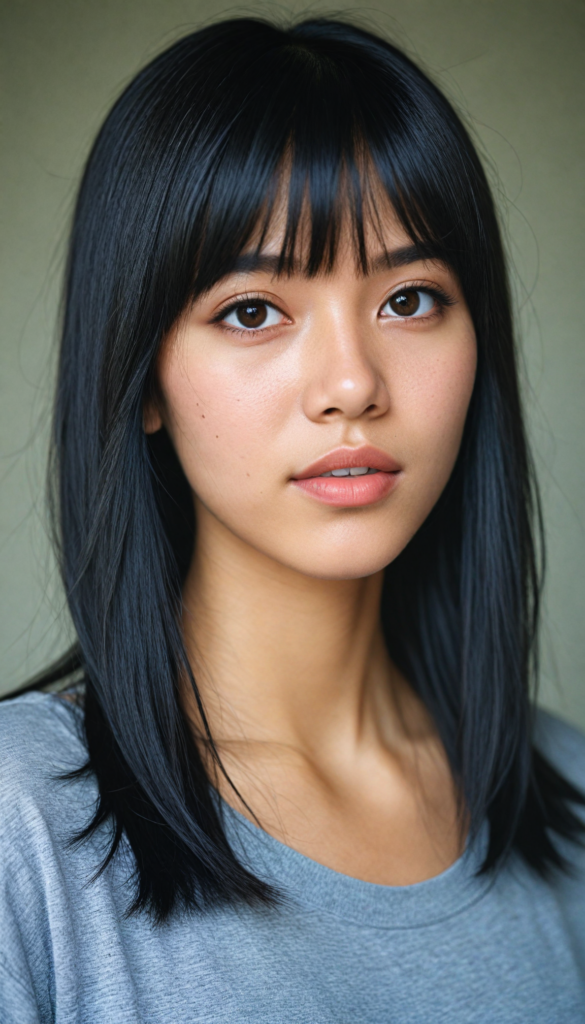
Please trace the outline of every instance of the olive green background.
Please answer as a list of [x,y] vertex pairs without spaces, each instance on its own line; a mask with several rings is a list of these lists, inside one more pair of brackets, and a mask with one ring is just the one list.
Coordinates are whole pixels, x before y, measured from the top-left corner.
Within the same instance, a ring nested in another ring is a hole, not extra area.
[[11,690],[64,648],[71,634],[48,541],[44,505],[44,467],[55,360],[56,318],[65,239],[78,177],[91,140],[113,100],[141,65],[182,34],[222,15],[265,14],[281,19],[303,13],[346,12],[397,42],[427,69],[465,117],[479,145],[497,194],[510,257],[524,363],[525,397],[544,502],[549,554],[544,616],[541,701],[585,729],[585,374],[583,258],[584,211],[585,1],[576,0],[380,0],[371,6],[261,3],[249,6],[182,0],[4,0],[0,10],[0,42],[2,49],[1,207],[0,466],[0,691]]

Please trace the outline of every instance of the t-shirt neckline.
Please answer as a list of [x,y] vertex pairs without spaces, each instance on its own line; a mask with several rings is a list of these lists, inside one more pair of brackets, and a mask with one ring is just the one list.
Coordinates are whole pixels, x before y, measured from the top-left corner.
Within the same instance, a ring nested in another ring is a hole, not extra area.
[[[357,924],[389,929],[413,929],[436,924],[463,911],[483,898],[494,882],[494,873],[478,874],[486,852],[489,839],[489,826],[486,820],[473,842],[468,842],[462,855],[442,873],[425,881],[405,886],[388,886],[364,881],[334,870],[302,854],[268,834],[231,806],[217,794],[227,838],[239,859],[255,874],[276,886],[293,903],[310,911],[320,911]],[[68,703],[67,710],[79,716],[79,708]],[[65,702],[56,699],[55,704],[63,706]]]
[[424,881],[404,886],[391,886],[367,882],[341,873],[307,857],[268,834],[222,800],[223,819],[230,845],[242,863],[257,876],[272,883],[293,902],[307,909],[319,910],[344,919],[376,928],[409,929],[432,925],[461,912],[484,896],[493,883],[492,874],[478,874],[487,849],[489,827],[486,821],[473,842],[468,842],[463,853],[453,864],[438,875]]

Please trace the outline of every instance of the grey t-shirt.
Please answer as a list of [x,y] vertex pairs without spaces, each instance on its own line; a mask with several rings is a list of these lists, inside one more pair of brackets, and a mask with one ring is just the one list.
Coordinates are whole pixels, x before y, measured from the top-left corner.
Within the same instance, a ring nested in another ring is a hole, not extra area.
[[[434,879],[401,888],[365,883],[326,868],[274,840],[233,811],[226,811],[232,844],[255,871],[290,892],[290,903],[284,911],[256,912],[239,908],[185,916],[158,927],[144,915],[125,917],[131,859],[127,850],[94,883],[89,880],[103,853],[98,838],[73,850],[64,844],[71,830],[88,820],[96,795],[94,781],[55,782],[54,773],[78,766],[85,759],[79,710],[58,696],[34,693],[0,704],[0,1021],[4,1024],[204,1024],[500,1024],[573,1024],[585,1020],[585,853],[574,853],[575,876],[544,883],[515,858],[497,877],[475,876],[486,834],[449,869]],[[539,746],[573,780],[585,790],[585,738],[555,718],[540,713]]]

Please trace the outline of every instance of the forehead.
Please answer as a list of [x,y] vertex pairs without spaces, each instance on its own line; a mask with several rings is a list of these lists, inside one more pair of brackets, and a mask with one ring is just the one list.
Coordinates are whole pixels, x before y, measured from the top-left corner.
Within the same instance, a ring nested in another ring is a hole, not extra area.
[[336,219],[325,227],[329,229],[329,250],[318,263],[312,257],[315,244],[313,218],[308,203],[304,204],[302,215],[291,242],[288,220],[287,198],[284,192],[274,206],[257,225],[250,243],[242,252],[232,254],[224,269],[224,275],[261,273],[276,277],[295,275],[311,277],[332,272],[342,263],[354,261],[356,273],[366,276],[384,270],[400,268],[423,261],[445,262],[444,255],[438,247],[427,241],[411,239],[385,196],[372,205],[366,215],[363,210],[359,224],[355,224],[355,213],[349,203],[343,204]]
[[197,265],[192,297],[207,293],[226,277],[236,274],[264,273],[273,278],[300,275],[310,278],[329,274],[352,261],[358,276],[367,276],[379,270],[404,266],[420,261],[435,262],[451,267],[444,247],[434,242],[430,230],[414,230],[402,202],[398,197],[399,214],[371,160],[364,158],[353,175],[342,167],[327,189],[322,181],[319,187],[288,157],[280,166],[239,221],[235,217],[235,209],[211,203],[207,212],[207,221],[196,261]]

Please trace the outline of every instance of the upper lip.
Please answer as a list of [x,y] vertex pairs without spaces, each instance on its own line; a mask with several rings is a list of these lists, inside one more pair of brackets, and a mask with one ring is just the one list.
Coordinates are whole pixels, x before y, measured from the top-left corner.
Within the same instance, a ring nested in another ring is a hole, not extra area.
[[372,446],[362,446],[357,448],[343,447],[330,452],[317,460],[292,477],[292,479],[299,480],[315,477],[335,469],[358,467],[367,467],[385,472],[398,472],[402,467],[393,458],[382,451]]

